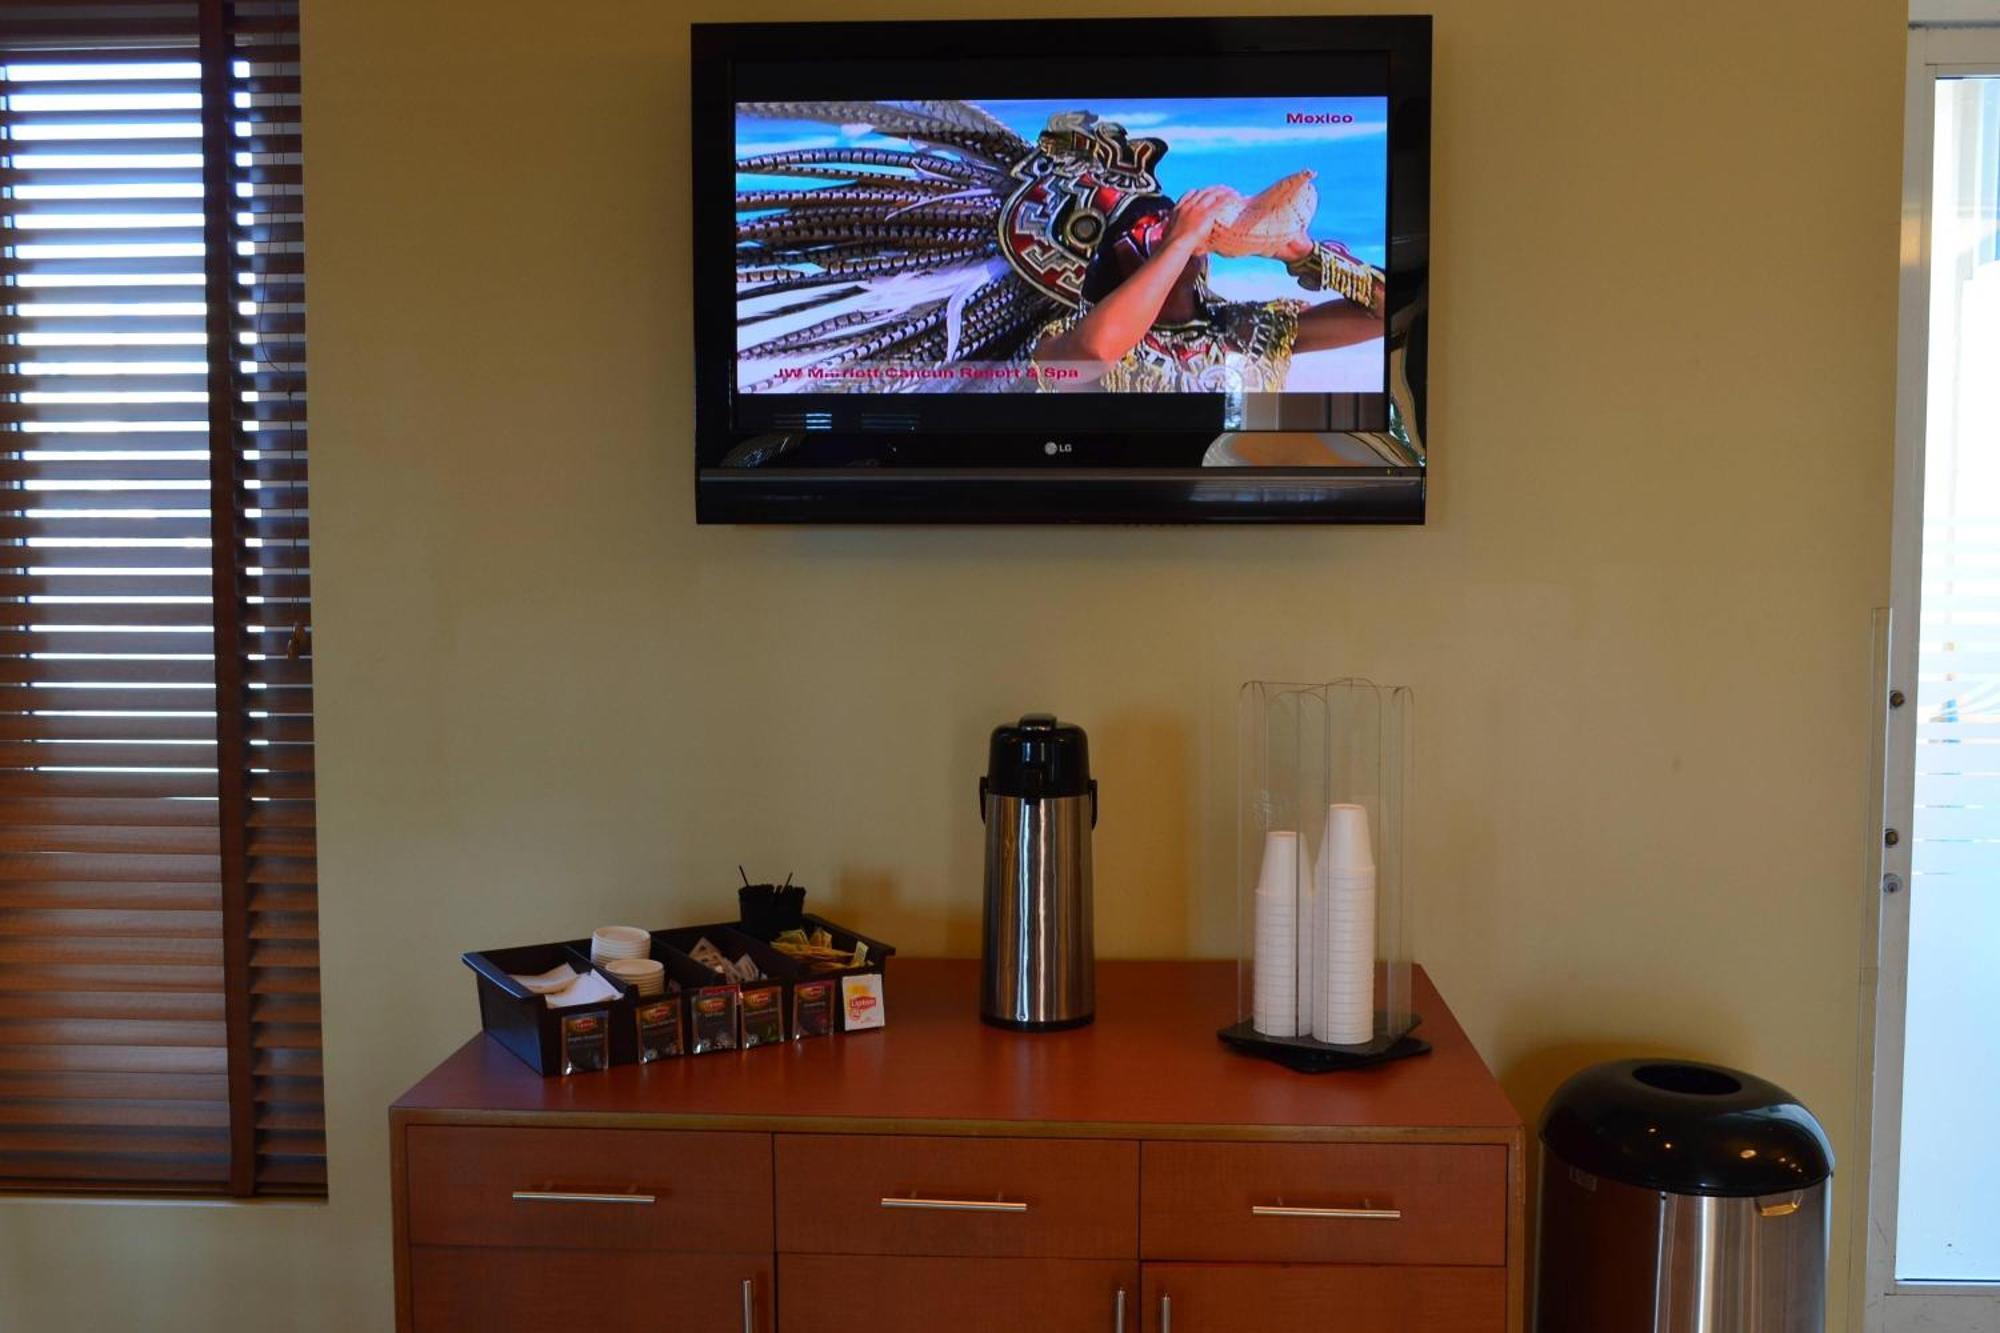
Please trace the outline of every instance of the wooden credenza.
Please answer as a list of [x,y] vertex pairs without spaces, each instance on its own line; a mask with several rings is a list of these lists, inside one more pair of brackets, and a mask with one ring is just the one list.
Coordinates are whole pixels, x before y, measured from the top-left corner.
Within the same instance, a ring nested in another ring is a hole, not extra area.
[[976,962],[897,959],[889,970],[886,1030],[544,1080],[486,1037],[474,1037],[391,1108],[399,1329],[424,1333],[538,1330],[579,1317],[600,1328],[709,1333],[1178,1333],[1330,1327],[1349,1333],[1520,1333],[1524,1308],[1524,1137],[1521,1122],[1425,976],[1417,973],[1413,998],[1433,1054],[1373,1070],[1307,1077],[1227,1051],[1213,1033],[1234,1011],[1234,967],[1223,963],[1100,963],[1098,1022],[1077,1032],[1021,1036],[984,1027],[976,1017]]

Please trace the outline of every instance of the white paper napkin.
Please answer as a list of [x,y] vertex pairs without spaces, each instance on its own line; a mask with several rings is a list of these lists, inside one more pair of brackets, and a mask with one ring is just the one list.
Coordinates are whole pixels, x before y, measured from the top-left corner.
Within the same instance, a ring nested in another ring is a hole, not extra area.
[[536,994],[548,994],[558,992],[572,984],[578,978],[574,968],[567,962],[543,973],[531,975],[509,974],[511,979]]
[[563,990],[545,995],[546,1004],[551,1008],[564,1008],[616,1000],[621,993],[618,988],[595,971],[590,971],[581,974]]

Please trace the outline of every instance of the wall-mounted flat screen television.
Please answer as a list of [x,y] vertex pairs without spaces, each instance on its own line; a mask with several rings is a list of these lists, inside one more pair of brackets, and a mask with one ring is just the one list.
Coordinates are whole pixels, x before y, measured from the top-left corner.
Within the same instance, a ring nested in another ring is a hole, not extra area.
[[692,32],[697,513],[702,522],[1421,522],[1425,506],[1430,34],[1429,17],[695,25]]

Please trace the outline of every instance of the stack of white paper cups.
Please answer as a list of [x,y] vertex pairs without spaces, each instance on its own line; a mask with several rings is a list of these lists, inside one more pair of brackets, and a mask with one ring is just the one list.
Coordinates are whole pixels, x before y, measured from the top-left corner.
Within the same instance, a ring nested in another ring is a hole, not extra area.
[[1314,876],[1317,901],[1313,922],[1315,978],[1312,1035],[1316,1040],[1336,1044],[1363,1044],[1374,1040],[1374,982],[1376,943],[1376,875],[1366,809],[1356,804],[1330,804]]
[[1311,1037],[1314,1027],[1314,1016],[1318,1001],[1318,992],[1316,983],[1317,925],[1315,882],[1308,841],[1299,837],[1296,841],[1296,908],[1297,918],[1296,941],[1296,1004],[1298,1035]]
[[1301,939],[1298,912],[1298,834],[1290,831],[1267,831],[1255,900],[1253,1027],[1258,1034],[1276,1037],[1299,1036],[1297,971]]

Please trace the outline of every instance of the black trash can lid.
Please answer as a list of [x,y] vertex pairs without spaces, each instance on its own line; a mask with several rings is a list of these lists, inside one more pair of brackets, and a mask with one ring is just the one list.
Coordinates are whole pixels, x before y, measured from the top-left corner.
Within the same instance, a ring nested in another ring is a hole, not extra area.
[[1665,1060],[1626,1060],[1597,1065],[1574,1076],[1556,1091],[1543,1117],[1539,1135],[1546,1148],[1567,1163],[1592,1174],[1635,1186],[1682,1194],[1743,1197],[1775,1194],[1817,1185],[1833,1172],[1831,1144],[1816,1118],[1784,1089],[1747,1073],[1714,1065]]

